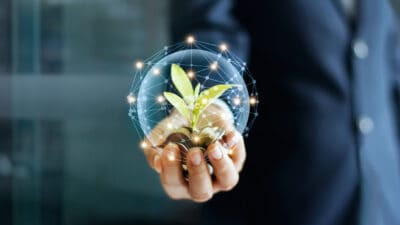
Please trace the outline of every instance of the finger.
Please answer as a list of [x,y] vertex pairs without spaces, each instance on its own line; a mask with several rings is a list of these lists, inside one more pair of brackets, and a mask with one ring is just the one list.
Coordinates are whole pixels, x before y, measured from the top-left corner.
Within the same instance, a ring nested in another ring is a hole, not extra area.
[[209,146],[207,152],[208,157],[214,169],[214,173],[216,178],[215,186],[220,190],[227,191],[232,189],[237,183],[239,179],[238,173],[233,162],[227,155],[221,144],[217,142]]
[[162,149],[154,147],[149,147],[144,149],[144,153],[147,159],[149,166],[158,172],[159,174],[160,167],[158,162],[158,168],[155,163],[159,158],[160,153],[161,155]]
[[189,192],[193,200],[197,202],[204,202],[210,199],[213,194],[212,183],[211,179],[205,159],[201,149],[197,148],[194,148],[189,150],[187,154],[188,160],[187,162],[189,178]]
[[162,171],[162,166],[161,162],[160,155],[157,154],[156,156],[155,154],[153,166],[155,171],[160,174]]
[[239,132],[235,131],[228,133],[225,138],[226,147],[228,150],[228,154],[231,158],[232,159],[236,169],[239,173],[242,169],[246,158],[246,153],[244,141],[242,136]]
[[197,124],[199,128],[203,128],[209,126],[215,126],[220,128],[228,132],[234,130],[233,119],[232,114],[229,109],[230,108],[220,107],[220,104],[214,104],[214,103],[209,106],[206,109],[202,114]]
[[187,184],[183,177],[180,158],[180,151],[179,147],[175,144],[168,144],[165,148],[162,154],[161,159],[161,165],[162,167],[160,175],[162,185],[167,194],[173,199],[186,199],[190,197],[188,190]]
[[234,122],[232,117],[232,113],[229,111],[226,111],[219,113],[218,116],[220,119],[214,124],[218,127],[226,131],[227,132],[233,132],[235,129]]

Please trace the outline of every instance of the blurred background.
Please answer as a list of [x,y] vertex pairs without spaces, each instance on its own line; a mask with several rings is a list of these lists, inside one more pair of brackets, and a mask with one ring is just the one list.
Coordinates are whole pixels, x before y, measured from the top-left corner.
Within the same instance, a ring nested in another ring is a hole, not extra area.
[[161,188],[158,177],[147,165],[145,158],[138,147],[139,141],[128,117],[126,99],[133,74],[133,63],[136,59],[145,58],[169,44],[168,31],[168,0],[0,0],[0,225],[70,225],[93,224],[189,224],[197,219],[198,206],[187,202],[176,202],[168,199]]
[[169,200],[160,188],[158,177],[147,165],[145,158],[138,147],[139,141],[127,115],[128,106],[125,100],[133,74],[133,62],[137,59],[145,58],[169,44],[168,17],[169,0],[0,0],[0,225],[58,225],[159,224],[191,224],[199,215],[199,206],[188,202]]

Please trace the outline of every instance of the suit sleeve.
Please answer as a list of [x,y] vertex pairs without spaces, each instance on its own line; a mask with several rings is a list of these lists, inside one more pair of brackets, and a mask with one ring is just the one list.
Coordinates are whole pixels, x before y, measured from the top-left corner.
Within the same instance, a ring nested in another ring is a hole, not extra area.
[[249,45],[249,39],[246,33],[240,25],[237,18],[232,14],[235,4],[235,0],[172,0],[170,5],[171,9],[170,12],[171,16],[170,25],[171,33],[173,42],[177,42],[182,41],[189,33],[195,36],[197,40],[217,44],[224,42],[228,44],[232,52],[244,60],[247,60]]

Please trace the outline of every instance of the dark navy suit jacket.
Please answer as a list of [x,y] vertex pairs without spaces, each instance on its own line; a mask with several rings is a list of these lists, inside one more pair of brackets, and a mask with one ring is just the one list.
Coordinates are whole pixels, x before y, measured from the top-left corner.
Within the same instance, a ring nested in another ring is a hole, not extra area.
[[252,73],[257,79],[260,92],[260,116],[246,141],[248,156],[239,184],[233,191],[217,195],[204,206],[203,224],[282,224],[295,225],[372,224],[400,224],[400,182],[398,128],[398,89],[397,80],[399,59],[397,55],[398,42],[394,15],[386,0],[358,0],[355,19],[352,24],[345,15],[340,4],[334,0],[284,0],[280,1],[260,0],[174,0],[172,6],[171,30],[174,41],[180,41],[189,33],[194,34],[199,40],[216,43],[227,41],[233,52],[248,60]]

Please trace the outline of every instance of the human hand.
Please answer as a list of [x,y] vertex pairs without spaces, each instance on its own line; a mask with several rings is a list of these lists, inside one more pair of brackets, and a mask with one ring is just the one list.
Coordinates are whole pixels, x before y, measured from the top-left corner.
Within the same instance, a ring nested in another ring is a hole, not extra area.
[[[210,145],[204,153],[200,148],[193,148],[188,151],[186,157],[187,158],[188,180],[185,180],[183,174],[180,149],[177,145],[172,143],[168,144],[163,148],[154,146],[148,147],[144,149],[145,154],[150,166],[159,173],[161,183],[166,193],[173,199],[189,199],[198,202],[204,202],[212,198],[215,193],[222,191],[228,191],[235,187],[239,180],[239,173],[243,166],[246,156],[245,146],[242,135],[233,128],[233,123],[229,113],[224,112],[224,109],[213,105],[206,110],[207,123],[211,122],[215,125],[224,129],[226,133],[222,139]],[[176,115],[172,115],[163,121],[151,132],[150,136],[159,143],[163,143],[163,139],[157,139],[157,134],[163,133],[164,134],[168,133],[167,125],[172,123],[176,124],[183,120],[176,119]],[[210,175],[205,157],[207,155],[214,171],[214,176]],[[223,120],[219,119],[221,115],[225,117]],[[200,120],[199,124],[207,124]]]

